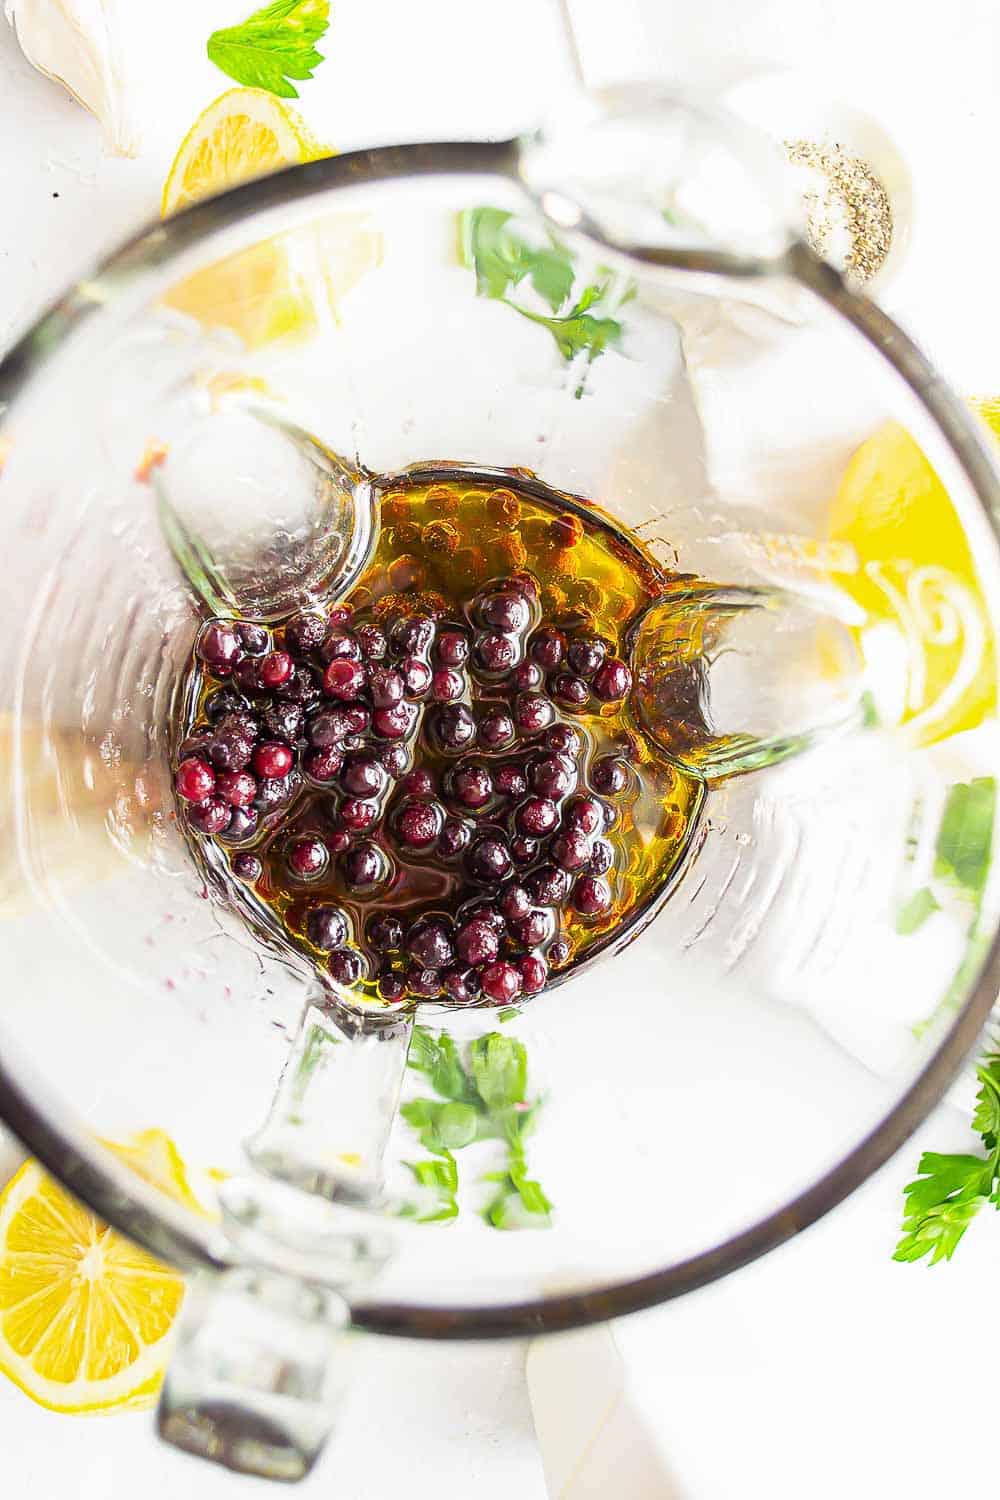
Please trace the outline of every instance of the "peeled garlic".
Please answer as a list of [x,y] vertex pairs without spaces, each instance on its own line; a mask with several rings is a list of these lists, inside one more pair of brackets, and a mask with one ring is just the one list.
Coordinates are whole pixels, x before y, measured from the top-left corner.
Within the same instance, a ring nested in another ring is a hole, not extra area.
[[65,87],[76,100],[93,113],[102,124],[107,150],[115,155],[134,156],[139,148],[135,125],[128,107],[124,72],[121,61],[116,0],[5,0],[5,13],[29,62],[42,73]]

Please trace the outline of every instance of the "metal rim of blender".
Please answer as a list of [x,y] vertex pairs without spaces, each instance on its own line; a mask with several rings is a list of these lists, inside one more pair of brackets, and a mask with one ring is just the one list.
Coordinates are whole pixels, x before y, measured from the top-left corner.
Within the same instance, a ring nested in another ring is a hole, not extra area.
[[[725,1241],[662,1270],[586,1291],[571,1291],[515,1303],[453,1307],[357,1299],[350,1305],[353,1326],[373,1332],[434,1339],[528,1336],[601,1322],[650,1307],[701,1287],[749,1263],[810,1225],[846,1198],[897,1151],[942,1097],[982,1032],[1000,987],[1000,936],[998,929],[964,1003],[925,1066],[881,1121],[835,1165],[793,1199]],[[86,319],[122,290],[131,289],[183,252],[247,219],[339,188],[431,176],[481,175],[506,178],[527,192],[519,174],[520,142],[455,142],[374,148],[310,162],[249,182],[138,233],[46,311],[0,361],[0,403],[10,403]],[[5,1045],[0,1051],[0,1116],[32,1153],[100,1216],[159,1256],[186,1270],[220,1270],[233,1263],[233,1248],[220,1227],[197,1219],[140,1179],[96,1142],[85,1139],[33,1072]],[[846,286],[841,276],[800,243],[792,243],[781,262],[781,271],[802,284],[851,324],[905,382],[937,428],[967,479],[1000,548],[1000,474],[969,412],[907,335],[873,303]],[[712,277],[755,276],[765,269],[763,262],[727,252],[610,245],[604,245],[650,266],[700,272]]]

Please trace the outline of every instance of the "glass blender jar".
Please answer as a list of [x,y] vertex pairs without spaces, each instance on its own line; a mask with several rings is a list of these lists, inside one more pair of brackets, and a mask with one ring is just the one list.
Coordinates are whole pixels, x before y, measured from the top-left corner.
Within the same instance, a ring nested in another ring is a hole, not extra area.
[[[893,1152],[940,1097],[977,1037],[997,993],[996,880],[987,880],[971,921],[957,913],[933,956],[896,930],[950,784],[993,763],[992,651],[998,602],[997,471],[974,421],[904,334],[797,239],[763,148],[732,122],[677,98],[634,93],[529,141],[383,148],[315,162],[244,186],[141,233],[49,311],[0,364],[9,571],[3,684],[12,877],[1,937],[5,978],[0,1114],[30,1150],[101,1216],[192,1277],[158,1418],[168,1440],[244,1471],[287,1479],[307,1473],[333,1423],[352,1329],[445,1339],[537,1334],[618,1316],[702,1285],[765,1252],[834,1206]],[[702,582],[667,619],[652,615],[633,640],[635,676],[654,686],[681,668],[697,678],[703,732],[676,746],[652,691],[637,717],[704,784],[704,810],[676,882],[648,926],[508,1020],[486,1009],[420,1013],[421,1034],[466,1048],[487,1035],[515,1038],[529,1060],[531,1098],[544,1098],[530,1142],[531,1172],[553,1205],[536,1232],[505,1232],[482,1214],[494,1147],[485,1141],[447,1223],[412,1207],[413,1132],[398,1112],[413,1018],[334,1007],[296,954],[253,933],[192,860],[174,812],[171,757],[183,674],[205,613],[233,610],[273,623],[304,602],[336,600],[359,577],[378,535],[380,497],[421,466],[593,500],[664,567]],[[850,580],[874,575],[828,518],[852,454],[890,423],[902,424],[936,468],[974,560],[975,585],[888,553],[877,564],[902,601],[896,626],[874,625]],[[200,1216],[142,1180],[101,1143],[155,1125],[212,1179],[211,1211]],[[573,281],[557,312],[516,274],[493,283],[467,231],[488,210],[511,265],[524,244],[565,256]],[[570,317],[613,321],[605,341],[567,339]],[[265,293],[248,321],[247,279]]]

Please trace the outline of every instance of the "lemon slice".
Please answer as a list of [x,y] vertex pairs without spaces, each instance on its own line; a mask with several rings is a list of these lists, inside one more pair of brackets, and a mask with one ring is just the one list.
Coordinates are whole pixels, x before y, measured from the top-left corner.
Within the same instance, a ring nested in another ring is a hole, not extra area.
[[314,139],[300,117],[273,94],[261,89],[239,88],[225,92],[203,111],[185,137],[175,157],[163,189],[161,212],[164,218],[193,203],[246,180],[289,166],[332,154]]
[[847,467],[828,513],[828,539],[839,544],[833,574],[838,585],[865,611],[865,622],[856,631],[880,708],[891,703],[895,721],[906,726],[917,744],[928,745],[977,726],[997,709],[996,658],[988,611],[968,540],[947,491],[916,442],[902,426],[890,422],[859,447]]
[[[37,1403],[57,1411],[83,1413],[152,1405],[163,1374],[171,1328],[184,1296],[183,1278],[104,1224],[56,1184],[35,1161],[28,1160],[0,1195],[0,1369]],[[113,1149],[144,1177],[194,1208],[199,1208],[174,1145],[161,1131],[148,1131]]]

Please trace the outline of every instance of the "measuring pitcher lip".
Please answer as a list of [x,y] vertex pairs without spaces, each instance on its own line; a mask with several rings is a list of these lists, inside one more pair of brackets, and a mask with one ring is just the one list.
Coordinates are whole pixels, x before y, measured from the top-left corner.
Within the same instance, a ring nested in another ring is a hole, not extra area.
[[[980,1033],[1000,988],[1000,935],[995,934],[966,1000],[921,1072],[874,1129],[818,1180],[785,1204],[723,1243],[661,1270],[584,1292],[570,1292],[508,1304],[449,1307],[385,1301],[362,1293],[349,1299],[353,1326],[377,1332],[435,1339],[524,1336],[602,1321],[657,1304],[715,1280],[780,1244],[834,1207],[892,1155],[940,1100]],[[186,252],[237,229],[252,216],[265,217],[346,188],[424,177],[478,176],[504,180],[524,194],[526,206],[545,212],[522,178],[523,141],[452,142],[381,147],[314,161],[245,184],[140,231],[53,304],[0,360],[0,402],[12,403],[94,313],[117,299],[143,302]],[[222,1272],[241,1264],[233,1242],[219,1226],[188,1213],[141,1180],[77,1127],[6,1045],[0,1052],[0,1116],[30,1150],[96,1212],[155,1254],[183,1268]],[[599,248],[650,268],[703,273],[718,281],[775,271],[804,287],[855,328],[917,398],[970,484],[996,541],[1000,498],[1000,475],[972,417],[917,347],[884,313],[797,240],[779,258],[759,261],[720,250],[616,244],[596,235]],[[594,240],[594,225],[581,214],[581,224]]]

